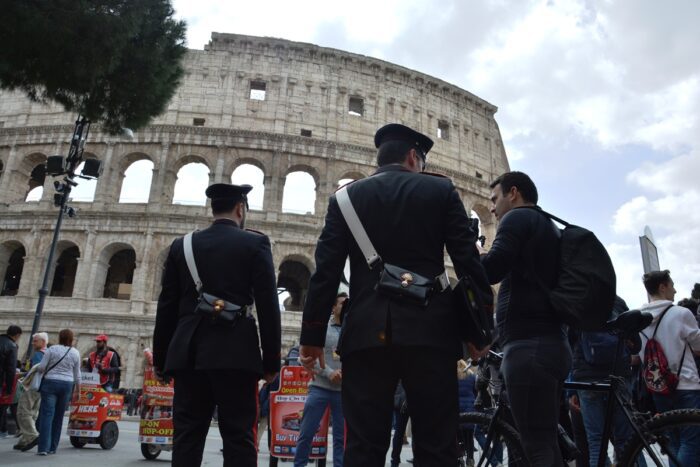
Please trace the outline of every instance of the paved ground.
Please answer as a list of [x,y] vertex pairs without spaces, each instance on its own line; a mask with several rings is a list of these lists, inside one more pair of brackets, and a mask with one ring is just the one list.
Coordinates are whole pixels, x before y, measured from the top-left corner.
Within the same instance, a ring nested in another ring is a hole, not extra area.
[[[115,467],[138,466],[144,467],[170,464],[171,453],[163,451],[156,461],[148,461],[143,458],[138,441],[138,423],[135,419],[119,422],[120,435],[118,443],[112,450],[104,451],[97,445],[88,445],[82,449],[76,449],[71,446],[65,431],[67,423],[67,417],[64,421],[64,433],[56,454],[48,457],[41,457],[36,455],[36,448],[25,453],[11,449],[18,439],[11,437],[0,439],[0,466],[22,466],[37,465],[55,467]],[[220,452],[222,442],[216,426],[212,426],[206,441],[203,465],[210,466],[221,466],[224,461]],[[259,455],[259,467],[268,467],[269,454],[265,436],[261,444],[261,451]],[[402,457],[402,467],[408,467],[412,465],[404,461],[412,456],[410,447],[405,447]],[[279,463],[280,467],[291,466],[293,463]],[[331,454],[326,465],[332,467]]]

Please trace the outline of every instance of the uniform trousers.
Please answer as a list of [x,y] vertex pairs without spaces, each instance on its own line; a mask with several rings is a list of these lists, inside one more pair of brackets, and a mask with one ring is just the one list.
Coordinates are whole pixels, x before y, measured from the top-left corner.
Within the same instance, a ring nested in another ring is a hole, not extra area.
[[191,467],[201,465],[205,442],[215,407],[218,407],[218,424],[223,443],[224,467],[248,467],[257,465],[256,433],[257,427],[258,400],[257,391],[259,376],[249,371],[220,369],[222,370],[178,370],[175,375],[175,390],[173,407],[174,439],[172,463],[173,467]]
[[400,378],[405,389],[409,414],[412,424],[414,467],[442,467],[456,464],[457,456],[456,440],[458,419],[458,395],[455,354],[446,350],[427,347],[388,345],[383,347],[360,350],[343,357],[342,399],[347,429],[346,447],[344,459],[344,467],[375,467],[384,466],[391,436],[391,430],[395,391]]

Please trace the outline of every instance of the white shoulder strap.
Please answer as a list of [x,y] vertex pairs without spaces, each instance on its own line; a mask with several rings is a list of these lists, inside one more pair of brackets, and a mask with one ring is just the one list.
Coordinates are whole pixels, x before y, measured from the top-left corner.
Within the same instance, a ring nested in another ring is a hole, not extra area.
[[360,221],[348,195],[346,186],[335,193],[338,204],[342,214],[351,232],[362,252],[370,269],[371,269],[375,263],[381,259],[373,246],[365,230]]
[[193,253],[192,242],[193,231],[184,236],[183,243],[185,257],[189,271],[196,286],[198,294],[202,288],[202,283],[198,273]]

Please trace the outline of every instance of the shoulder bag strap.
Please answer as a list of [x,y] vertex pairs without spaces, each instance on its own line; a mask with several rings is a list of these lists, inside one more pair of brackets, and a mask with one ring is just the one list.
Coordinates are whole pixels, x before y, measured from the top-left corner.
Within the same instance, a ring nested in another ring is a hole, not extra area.
[[369,268],[372,269],[376,262],[380,262],[381,258],[376,251],[371,242],[361,222],[358,217],[349,197],[345,186],[335,193],[337,201],[342,214],[354,238],[362,252]]
[[186,261],[189,271],[196,286],[197,291],[198,295],[201,292],[203,285],[198,273],[194,257],[192,243],[193,231],[184,236],[183,242],[184,252]]
[[43,376],[44,376],[50,372],[53,369],[65,358],[72,348],[73,347],[69,347],[68,349],[63,355],[56,363],[52,365],[44,372]]

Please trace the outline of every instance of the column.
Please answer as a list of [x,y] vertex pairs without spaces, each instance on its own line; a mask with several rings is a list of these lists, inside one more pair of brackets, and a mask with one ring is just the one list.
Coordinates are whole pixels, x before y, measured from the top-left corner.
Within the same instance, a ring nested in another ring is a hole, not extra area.
[[92,271],[92,267],[94,260],[94,247],[97,236],[95,229],[90,229],[86,230],[87,236],[84,248],[78,261],[78,265],[73,292],[73,297],[78,298],[87,298],[90,296],[89,291],[90,285],[94,276],[91,275]]
[[165,192],[164,187],[167,168],[167,163],[168,153],[170,146],[170,142],[162,142],[160,157],[155,161],[149,196],[149,204],[164,205],[170,203],[165,199]]
[[107,146],[104,157],[102,160],[103,168],[103,173],[97,183],[93,205],[102,207],[104,204],[117,202],[119,193],[113,193],[121,187],[115,186],[119,180],[114,180],[114,174],[118,172],[113,165],[112,159],[115,146],[115,142],[107,142]]
[[11,190],[11,182],[14,177],[14,174],[16,170],[17,160],[17,156],[16,145],[13,144],[10,148],[9,155],[5,163],[2,175],[0,178],[0,203],[14,203],[17,197],[17,193]]

